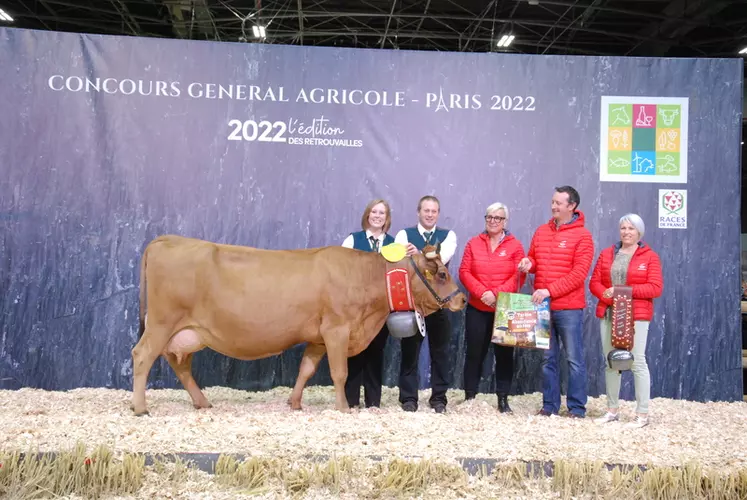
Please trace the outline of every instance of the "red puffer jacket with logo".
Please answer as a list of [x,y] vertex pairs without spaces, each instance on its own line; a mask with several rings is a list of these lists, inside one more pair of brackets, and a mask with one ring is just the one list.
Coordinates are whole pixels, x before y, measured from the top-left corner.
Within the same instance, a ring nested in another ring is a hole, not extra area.
[[[644,243],[639,242],[639,246],[631,258],[627,272],[626,284],[632,287],[633,299],[633,316],[636,321],[648,321],[652,319],[654,310],[653,299],[659,297],[663,290],[663,280],[660,259],[657,253]],[[597,317],[602,318],[608,307],[612,305],[612,299],[603,297],[604,291],[608,288],[612,287],[611,268],[620,246],[620,242],[601,252],[594,269],[589,286],[591,293],[599,299],[596,311]]]
[[532,264],[529,272],[535,274],[534,289],[547,289],[550,293],[550,310],[582,309],[586,306],[585,293],[585,282],[592,264],[594,253],[594,246],[591,233],[585,227],[585,217],[582,211],[577,211],[571,222],[557,227],[553,219],[538,228],[533,236],[527,256]]
[[482,294],[489,290],[497,297],[499,292],[507,292],[516,293],[518,289],[523,283],[523,277],[517,270],[518,264],[524,256],[524,250],[520,241],[507,231],[504,238],[494,251],[490,252],[490,241],[487,233],[482,233],[470,239],[465,248],[459,270],[459,278],[469,293],[469,304],[481,311],[494,311],[495,307],[489,307],[481,301]]

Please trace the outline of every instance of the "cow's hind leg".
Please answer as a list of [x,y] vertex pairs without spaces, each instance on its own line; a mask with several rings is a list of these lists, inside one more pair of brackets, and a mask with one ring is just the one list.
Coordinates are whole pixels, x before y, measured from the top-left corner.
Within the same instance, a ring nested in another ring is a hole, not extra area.
[[157,327],[147,326],[141,338],[132,351],[133,365],[133,388],[132,403],[131,407],[135,415],[139,416],[148,414],[145,395],[148,375],[153,364],[160,354],[162,350],[169,340],[170,334],[169,330],[160,326]]
[[187,354],[182,358],[171,352],[166,352],[166,358],[180,381],[189,394],[196,409],[207,408],[212,408],[212,404],[207,399],[193,377],[191,367],[193,357],[193,353]]
[[296,383],[289,399],[289,403],[292,409],[297,410],[302,410],[301,403],[303,391],[308,380],[314,375],[319,363],[326,351],[325,344],[314,344],[308,343],[302,358]]

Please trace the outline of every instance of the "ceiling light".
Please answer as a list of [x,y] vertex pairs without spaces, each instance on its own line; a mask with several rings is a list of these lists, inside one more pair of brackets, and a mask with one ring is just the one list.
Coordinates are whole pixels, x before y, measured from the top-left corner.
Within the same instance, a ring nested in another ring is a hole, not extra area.
[[744,48],[739,51],[739,54],[747,54],[747,47]]
[[266,38],[266,27],[264,26],[259,25],[256,25],[252,26],[252,31],[255,38],[259,38],[263,39]]
[[14,21],[12,17],[5,11],[2,9],[0,9],[0,21],[11,22],[13,22]]
[[497,42],[497,46],[500,47],[507,47],[511,44],[515,37],[514,35],[503,35],[499,41]]
[[531,5],[539,5],[539,0],[528,0],[528,4]]

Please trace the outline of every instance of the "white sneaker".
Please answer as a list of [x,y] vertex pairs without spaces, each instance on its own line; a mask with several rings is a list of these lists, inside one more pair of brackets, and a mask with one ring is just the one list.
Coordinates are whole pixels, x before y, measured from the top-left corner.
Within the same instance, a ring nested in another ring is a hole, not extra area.
[[635,420],[626,424],[625,427],[627,429],[635,429],[644,427],[648,425],[649,421],[648,417],[644,417],[637,415]]
[[619,419],[619,417],[617,413],[606,412],[604,416],[594,419],[594,423],[598,424],[602,424],[620,420]]

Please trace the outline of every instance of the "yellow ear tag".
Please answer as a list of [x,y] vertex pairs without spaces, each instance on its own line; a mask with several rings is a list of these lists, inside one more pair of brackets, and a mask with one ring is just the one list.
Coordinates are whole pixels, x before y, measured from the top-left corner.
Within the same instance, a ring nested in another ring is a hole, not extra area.
[[406,255],[406,247],[399,243],[392,243],[381,248],[381,255],[388,261],[394,263],[399,261],[403,259]]
[[433,277],[432,273],[428,270],[425,270],[425,275],[428,280],[431,280]]

